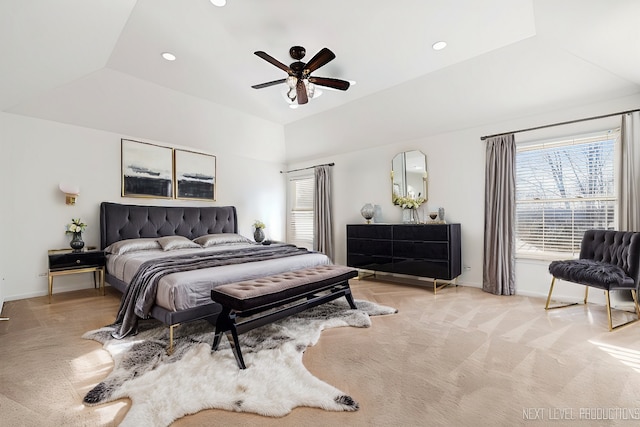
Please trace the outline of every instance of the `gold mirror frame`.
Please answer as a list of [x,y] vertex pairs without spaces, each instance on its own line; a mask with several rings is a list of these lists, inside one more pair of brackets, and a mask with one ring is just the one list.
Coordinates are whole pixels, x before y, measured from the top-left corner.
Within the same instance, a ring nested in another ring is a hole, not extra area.
[[417,207],[428,200],[428,183],[427,162],[426,155],[418,150],[414,150],[397,154],[392,161],[391,179],[392,189],[392,202],[404,208],[409,207]]

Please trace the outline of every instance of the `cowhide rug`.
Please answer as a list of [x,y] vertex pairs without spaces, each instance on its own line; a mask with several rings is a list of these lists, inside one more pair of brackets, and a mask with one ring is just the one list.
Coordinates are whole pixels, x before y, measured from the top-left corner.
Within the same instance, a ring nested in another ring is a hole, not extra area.
[[369,327],[371,323],[369,316],[396,313],[395,309],[356,299],[357,310],[351,310],[345,300],[340,299],[308,310],[277,322],[240,335],[240,343],[247,369],[240,371],[225,336],[217,352],[210,352],[215,328],[206,321],[190,322],[177,328],[174,340],[175,352],[167,356],[168,328],[154,320],[140,322],[138,334],[118,341],[111,337],[112,327],[106,327],[86,333],[83,337],[101,342],[114,359],[114,368],[111,374],[85,396],[84,403],[90,406],[128,397],[133,402],[121,426],[166,426],[181,417],[204,409],[215,408],[277,417],[286,415],[294,408],[300,406],[314,407],[335,411],[358,411],[358,403],[351,397],[308,373],[302,362],[303,351],[317,342],[323,329],[345,326]]

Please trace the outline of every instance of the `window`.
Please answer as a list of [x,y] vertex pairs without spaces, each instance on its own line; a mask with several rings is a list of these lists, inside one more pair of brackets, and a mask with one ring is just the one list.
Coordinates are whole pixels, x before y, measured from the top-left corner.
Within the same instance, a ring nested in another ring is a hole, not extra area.
[[517,148],[516,161],[516,251],[518,256],[537,258],[571,257],[579,254],[582,237],[585,231],[592,228],[615,229],[617,214],[616,178],[616,144],[619,134],[617,130],[594,136],[567,140],[528,144]]
[[292,244],[309,249],[313,249],[314,229],[314,212],[313,208],[314,186],[314,175],[308,175],[289,177],[289,217],[287,233],[287,241]]

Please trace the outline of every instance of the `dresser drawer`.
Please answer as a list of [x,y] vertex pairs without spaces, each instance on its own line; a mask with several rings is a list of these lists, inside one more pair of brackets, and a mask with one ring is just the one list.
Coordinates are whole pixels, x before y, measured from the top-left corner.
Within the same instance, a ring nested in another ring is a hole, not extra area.
[[350,238],[347,239],[348,251],[350,253],[366,255],[376,255],[388,257],[392,256],[392,240],[376,240],[358,239]]
[[449,247],[448,242],[434,242],[412,241],[393,241],[393,257],[435,260],[442,260],[447,261],[449,258]]
[[349,266],[366,270],[392,272],[392,258],[374,255],[366,255],[349,253],[347,256],[347,265]]
[[447,261],[426,261],[422,259],[406,259],[394,258],[393,263],[393,272],[410,275],[428,277],[436,279],[450,280],[456,277],[459,274],[451,275],[450,266]]
[[350,238],[375,239],[390,240],[392,237],[392,226],[388,225],[362,224],[364,225],[347,225],[347,237]]
[[105,256],[103,251],[94,251],[74,252],[70,251],[66,253],[52,254],[49,255],[49,269],[53,271],[60,270],[66,270],[75,268],[98,267],[105,265]]
[[442,224],[430,224],[428,225],[395,225],[393,228],[393,239],[396,241],[400,240],[419,241],[449,241],[449,226]]

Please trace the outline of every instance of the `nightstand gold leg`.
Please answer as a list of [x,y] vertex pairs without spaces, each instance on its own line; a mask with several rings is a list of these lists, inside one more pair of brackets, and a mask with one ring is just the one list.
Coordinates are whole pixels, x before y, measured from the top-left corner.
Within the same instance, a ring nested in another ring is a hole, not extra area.
[[49,303],[51,303],[52,294],[53,282],[53,277],[50,273],[48,276],[48,289]]

